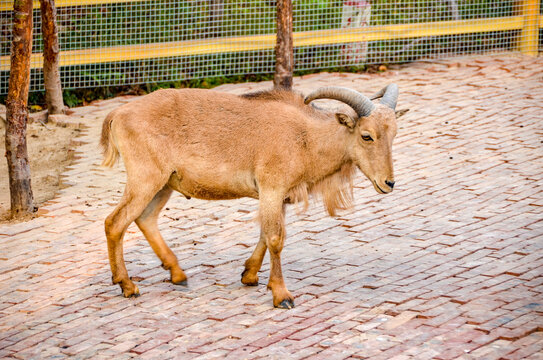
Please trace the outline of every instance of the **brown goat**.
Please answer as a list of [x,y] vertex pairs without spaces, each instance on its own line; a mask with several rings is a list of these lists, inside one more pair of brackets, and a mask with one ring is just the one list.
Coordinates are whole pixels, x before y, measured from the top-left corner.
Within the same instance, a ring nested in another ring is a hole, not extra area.
[[[356,166],[365,174],[379,193],[392,192],[394,181],[391,148],[396,132],[396,119],[394,111],[398,94],[398,87],[393,83],[374,96],[382,98],[380,104],[373,104],[368,98],[353,90],[335,87],[318,89],[305,98],[290,91],[271,91],[241,96],[201,89],[160,90],[118,108],[109,114],[103,124],[101,143],[105,153],[103,165],[111,167],[121,154],[127,173],[127,184],[121,201],[104,222],[113,282],[119,283],[125,297],[138,296],[140,291],[128,276],[123,257],[122,238],[129,224],[135,221],[166,268],[170,270],[173,284],[186,284],[186,276],[173,253],[160,235],[157,224],[158,216],[174,189],[187,197],[214,200],[250,197],[259,200],[260,239],[253,253],[246,262],[241,281],[246,285],[258,285],[258,275],[265,253],[269,248],[271,266],[268,288],[272,290],[274,307],[293,308],[294,302],[283,281],[280,257],[285,237],[284,222],[284,204],[288,202],[307,202],[309,194],[316,193],[322,196],[327,211],[333,216],[336,209],[348,207],[352,200],[352,176]],[[320,98],[337,99],[355,109],[356,116],[326,111],[308,105],[311,101]]]

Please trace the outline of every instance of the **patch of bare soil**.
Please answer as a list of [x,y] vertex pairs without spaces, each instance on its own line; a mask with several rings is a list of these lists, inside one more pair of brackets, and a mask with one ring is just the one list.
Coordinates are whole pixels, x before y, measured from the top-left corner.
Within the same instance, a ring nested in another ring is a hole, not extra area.
[[[60,179],[60,175],[68,165],[70,165],[73,159],[74,147],[71,140],[79,134],[80,129],[76,129],[52,124],[48,124],[44,125],[38,122],[33,122],[28,124],[27,131],[27,141],[28,151],[31,173],[31,182],[34,198],[34,204],[38,207],[48,200],[52,199],[62,186]],[[7,161],[6,157],[2,156],[0,160],[0,222],[4,222],[9,221],[10,200],[9,183]],[[0,154],[5,154],[5,123],[0,119]]]

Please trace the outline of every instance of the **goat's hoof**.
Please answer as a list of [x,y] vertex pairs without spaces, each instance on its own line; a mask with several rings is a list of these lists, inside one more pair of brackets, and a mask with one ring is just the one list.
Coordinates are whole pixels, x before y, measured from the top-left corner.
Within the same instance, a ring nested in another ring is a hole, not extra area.
[[140,296],[139,290],[137,286],[135,285],[131,286],[133,287],[128,286],[124,288],[122,288],[123,296],[126,298],[135,298]]
[[274,307],[278,308],[287,309],[291,309],[295,307],[294,302],[293,300],[289,299],[285,299],[277,306]]
[[187,279],[186,279],[179,281],[174,281],[172,278],[171,282],[176,285],[185,286],[185,287],[188,286],[188,282]]
[[187,284],[187,276],[179,266],[176,266],[171,268],[171,275],[170,280],[173,284],[178,285],[186,286]]
[[258,279],[259,281],[258,275],[251,276],[248,271],[248,269],[245,269],[242,273],[241,281],[244,285],[249,286],[257,286],[258,284]]

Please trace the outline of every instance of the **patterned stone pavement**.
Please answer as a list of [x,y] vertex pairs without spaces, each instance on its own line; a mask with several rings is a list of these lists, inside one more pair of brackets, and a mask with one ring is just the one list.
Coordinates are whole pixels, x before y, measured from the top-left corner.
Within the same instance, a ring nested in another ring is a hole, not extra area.
[[[391,195],[378,195],[360,173],[356,180],[356,207],[333,218],[327,217],[320,202],[301,215],[293,207],[287,211],[287,237],[282,266],[288,287],[296,298],[296,308],[288,311],[272,308],[271,293],[265,289],[270,265],[265,259],[258,287],[245,287],[239,282],[244,260],[250,255],[258,235],[255,199],[209,202],[173,196],[160,218],[160,229],[189,276],[188,289],[167,282],[168,275],[135,225],[130,226],[124,244],[129,274],[136,280],[142,295],[135,299],[122,298],[118,285],[112,286],[102,222],[119,199],[125,179],[122,164],[112,169],[100,169],[101,156],[97,143],[104,115],[130,98],[119,98],[76,109],[74,114],[57,121],[85,128],[78,140],[76,163],[63,174],[66,187],[40,210],[40,216],[30,222],[0,225],[0,358],[34,358],[249,359],[258,358],[281,359],[543,359],[543,58],[526,58],[512,53],[416,63],[380,74],[317,74],[295,79],[295,89],[305,92],[323,85],[348,86],[369,95],[391,81],[399,84],[401,92],[398,109],[410,109],[399,121],[399,131],[394,147],[397,186]],[[224,85],[219,90],[238,93],[271,87],[270,83]]]

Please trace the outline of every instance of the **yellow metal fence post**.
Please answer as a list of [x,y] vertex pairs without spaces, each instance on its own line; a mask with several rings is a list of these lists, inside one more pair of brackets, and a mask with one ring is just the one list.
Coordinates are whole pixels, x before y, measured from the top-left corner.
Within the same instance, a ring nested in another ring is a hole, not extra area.
[[521,4],[522,8],[522,14],[524,18],[524,24],[520,36],[520,50],[523,54],[531,56],[538,56],[539,32],[539,22],[540,0],[523,0]]

